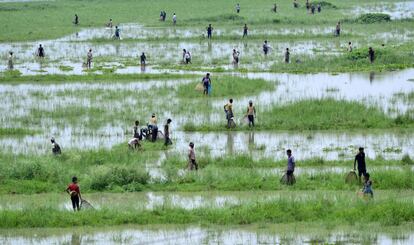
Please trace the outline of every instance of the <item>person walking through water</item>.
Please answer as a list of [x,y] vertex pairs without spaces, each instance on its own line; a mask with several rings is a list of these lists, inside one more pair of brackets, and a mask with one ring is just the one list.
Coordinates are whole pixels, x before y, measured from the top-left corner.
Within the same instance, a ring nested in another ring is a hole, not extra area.
[[339,21],[336,26],[335,33],[338,38],[340,36],[341,28],[341,24]]
[[286,48],[285,55],[285,60],[284,58],[285,62],[285,63],[289,63],[290,61],[290,53],[289,48]]
[[375,52],[372,47],[369,47],[369,51],[368,51],[370,63],[373,63],[375,59]]
[[211,81],[210,77],[210,73],[207,73],[205,77],[203,77],[202,81],[204,89],[203,94],[205,95],[209,95],[210,93]]
[[272,8],[272,12],[277,13],[277,4],[275,3]]
[[229,99],[229,102],[225,105],[224,106],[224,110],[226,115],[227,123],[227,128],[231,128],[232,124],[231,126],[231,121],[232,121],[234,116],[233,111],[233,99]]
[[347,52],[348,50],[348,52],[352,52],[353,50],[352,42],[349,41],[348,44]]
[[145,66],[146,64],[146,59],[147,59],[145,54],[143,51],[140,57],[140,62],[141,66]]
[[172,19],[173,21],[173,25],[176,25],[177,19],[177,17],[175,13],[174,12]]
[[157,140],[158,132],[157,119],[155,113],[153,113],[149,121],[149,128],[150,128],[152,133],[152,137],[151,139],[154,143]]
[[115,31],[114,38],[120,40],[120,30],[118,26],[115,26]]
[[113,26],[113,20],[111,19],[109,19],[109,21],[106,25],[106,27],[112,28]]
[[80,201],[82,200],[81,195],[80,189],[78,184],[78,180],[76,176],[72,177],[72,183],[68,185],[66,191],[70,196],[72,204],[73,209],[76,213],[76,211],[80,211]]
[[167,122],[164,126],[164,133],[165,141],[164,145],[167,146],[172,144],[172,142],[170,138],[170,124],[172,121],[171,119],[167,119]]
[[368,195],[372,198],[373,198],[372,181],[370,179],[370,174],[368,173],[366,173],[364,177],[364,184],[362,192],[364,195]]
[[78,25],[79,23],[79,18],[77,14],[75,14],[74,20],[73,24]]
[[291,149],[288,149],[286,152],[288,157],[287,166],[287,170],[286,174],[287,178],[287,184],[290,185],[294,184],[294,177],[293,175],[295,167],[295,158],[293,157]]
[[359,183],[361,183],[361,176],[364,175],[365,177],[366,173],[366,166],[365,157],[364,148],[360,146],[358,154],[355,156],[354,165],[354,172],[356,169],[356,163],[358,168]]
[[248,33],[248,29],[247,24],[245,24],[243,30],[243,38],[246,37],[247,37]]
[[190,170],[194,170],[192,169],[198,170],[198,166],[196,162],[196,158],[195,154],[194,143],[192,142],[190,142],[188,150],[188,169]]
[[189,64],[190,63],[191,65],[191,55],[190,51],[187,50],[184,55],[185,64]]
[[141,130],[140,132],[139,125],[139,121],[137,120],[136,119],[135,124],[133,128],[133,138],[135,138],[142,139]]
[[8,63],[8,68],[9,70],[13,70],[14,69],[13,58],[14,58],[13,56],[13,52],[11,51],[9,52]]
[[39,44],[39,46],[37,52],[37,56],[41,58],[44,58],[45,56],[44,48],[43,48],[42,44]]
[[233,49],[233,55],[232,53],[233,60],[233,64],[237,66],[239,62],[239,58],[240,52],[235,49]]
[[213,28],[211,24],[209,24],[209,26],[207,28],[207,35],[208,39],[211,39],[212,38],[212,34]]
[[256,110],[254,106],[253,107],[253,103],[251,99],[247,108],[247,110],[246,115],[248,119],[249,127],[254,127],[255,125],[254,120],[256,117]]
[[52,148],[52,153],[55,155],[60,155],[61,153],[61,149],[58,143],[56,142],[54,137],[51,138]]
[[87,60],[86,64],[88,69],[91,69],[91,65],[93,57],[92,50],[93,49],[89,49],[89,52],[87,54]]
[[268,53],[270,48],[268,44],[267,40],[265,40],[263,46],[263,51],[265,56],[267,56]]

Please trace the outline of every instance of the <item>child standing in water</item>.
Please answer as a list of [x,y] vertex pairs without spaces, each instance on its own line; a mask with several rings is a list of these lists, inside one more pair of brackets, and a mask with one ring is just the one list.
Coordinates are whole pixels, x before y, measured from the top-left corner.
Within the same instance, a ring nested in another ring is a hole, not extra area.
[[372,184],[372,180],[371,182],[369,173],[366,173],[364,177],[364,184],[363,189],[362,191],[364,195],[370,195],[370,197],[373,197]]

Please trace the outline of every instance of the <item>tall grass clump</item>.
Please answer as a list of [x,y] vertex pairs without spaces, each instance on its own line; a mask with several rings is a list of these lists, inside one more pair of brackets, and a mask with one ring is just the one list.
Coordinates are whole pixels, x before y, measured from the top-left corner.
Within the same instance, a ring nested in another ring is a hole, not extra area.
[[382,13],[368,13],[360,15],[357,19],[356,17],[355,22],[365,24],[379,23],[383,22],[387,22],[391,21],[391,19],[390,15]]
[[135,168],[124,166],[100,166],[95,169],[90,177],[90,189],[100,191],[107,189],[113,189],[116,187],[120,187],[126,190],[130,190],[130,188],[134,186],[138,186],[147,184],[150,177],[148,173],[144,169],[140,168]]
[[408,165],[414,165],[414,160],[410,158],[412,157],[409,156],[409,154],[404,154],[401,160],[402,163]]
[[337,7],[337,6],[327,1],[312,1],[311,4],[314,4],[312,5],[316,6],[320,4],[323,10],[324,9],[336,9]]

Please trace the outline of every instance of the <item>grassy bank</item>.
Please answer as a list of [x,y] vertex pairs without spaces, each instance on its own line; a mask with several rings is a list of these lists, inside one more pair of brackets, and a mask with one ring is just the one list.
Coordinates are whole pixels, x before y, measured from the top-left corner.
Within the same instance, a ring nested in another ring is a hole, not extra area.
[[[186,0],[167,2],[160,0],[148,2],[138,2],[130,0],[116,2],[105,0],[99,0],[84,2],[75,2],[58,0],[49,2],[2,3],[0,10],[2,13],[0,19],[4,24],[4,34],[0,35],[0,41],[30,40],[56,38],[60,36],[78,31],[84,27],[103,27],[108,22],[109,18],[113,18],[115,24],[137,22],[151,26],[172,26],[172,13],[176,11],[178,18],[178,26],[199,26],[203,28],[209,23],[217,24],[238,25],[247,22],[253,24],[276,24],[282,22],[286,23],[307,24],[328,23],[333,19],[337,20],[346,16],[343,11],[348,6],[352,6],[358,2],[354,0],[348,5],[338,0],[329,1],[337,8],[324,8],[323,14],[312,15],[306,14],[306,10],[302,4],[300,9],[294,9],[291,2],[279,2],[279,13],[275,14],[270,11],[271,3],[255,3],[245,0],[241,0],[242,11],[239,15],[235,15],[234,3],[215,0],[211,2]],[[160,10],[165,10],[168,14],[166,22],[159,22],[159,16]],[[72,23],[75,13],[79,15],[80,25],[75,27]],[[205,9],[210,9],[206,14]]]
[[5,83],[9,84],[18,83],[54,84],[76,82],[107,82],[109,83],[126,81],[127,82],[140,80],[144,81],[154,79],[180,79],[191,78],[195,75],[187,74],[170,74],[168,73],[152,74],[92,74],[92,73],[84,75],[60,75],[56,74],[40,75],[33,75],[23,76],[15,71],[10,72],[8,71],[6,72],[0,73],[0,83]]
[[[333,129],[337,130],[350,129],[396,128],[407,127],[412,127],[414,124],[414,119],[407,115],[400,116],[394,119],[389,117],[378,109],[373,107],[368,107],[358,102],[330,99],[315,99],[311,100],[304,100],[291,103],[284,105],[278,105],[270,106],[268,109],[260,110],[258,116],[260,121],[255,125],[255,130],[322,130]],[[204,124],[196,125],[192,123],[187,123],[183,129],[187,131],[214,131],[225,130],[225,122],[223,125],[211,124]],[[240,110],[235,110],[235,115],[236,119],[244,116],[245,112]],[[246,124],[237,126],[234,130],[248,130],[249,128]]]
[[[348,185],[344,184],[345,172],[328,171],[333,167],[344,167],[348,169],[352,169],[352,161],[324,161],[320,159],[300,160],[297,168],[311,169],[316,167],[317,173],[306,172],[299,174],[297,184],[291,187],[285,186],[278,182],[286,165],[286,161],[275,161],[270,159],[254,160],[248,156],[222,157],[217,158],[199,157],[200,170],[196,172],[186,172],[186,160],[172,153],[161,164],[159,171],[165,177],[152,179],[146,169],[147,164],[154,166],[164,148],[161,142],[156,144],[145,143],[142,150],[136,151],[129,150],[126,145],[119,145],[109,150],[105,149],[84,151],[65,151],[63,155],[55,157],[51,155],[43,156],[2,154],[0,160],[0,193],[9,193],[24,194],[53,192],[60,193],[70,181],[72,176],[77,176],[80,180],[83,191],[88,192],[110,191],[115,192],[156,191],[198,191],[221,190],[233,191],[246,190],[351,190],[359,189],[360,185]],[[411,168],[412,160],[407,156],[400,160],[395,160],[367,159],[369,171],[374,182],[374,189],[384,190],[393,189],[414,189],[414,173]],[[388,169],[382,168],[392,166],[398,169]]]
[[285,224],[297,222],[327,222],[333,226],[338,225],[350,225],[366,223],[380,223],[384,225],[401,225],[405,223],[414,221],[414,208],[410,203],[398,202],[392,200],[386,201],[372,201],[356,200],[352,201],[346,200],[331,201],[322,199],[316,201],[300,202],[292,200],[258,203],[248,205],[227,207],[218,209],[210,208],[200,208],[192,210],[187,210],[179,208],[156,208],[152,211],[118,210],[112,210],[108,209],[96,211],[86,211],[75,213],[50,209],[11,211],[0,211],[1,222],[0,227],[5,228],[50,227],[95,226],[103,226],[133,224],[207,224],[230,225],[240,225],[260,223],[268,223]]
[[292,63],[288,64],[282,63],[276,63],[271,67],[271,71],[275,72],[280,71],[295,73],[329,72],[342,72],[365,71],[385,71],[402,69],[414,67],[414,57],[412,54],[412,45],[410,44],[382,46],[377,42],[375,45],[371,44],[376,53],[374,63],[370,63],[368,56],[368,46],[355,49],[351,52],[345,52],[337,56],[327,55],[314,55],[310,56],[298,55],[292,55]]

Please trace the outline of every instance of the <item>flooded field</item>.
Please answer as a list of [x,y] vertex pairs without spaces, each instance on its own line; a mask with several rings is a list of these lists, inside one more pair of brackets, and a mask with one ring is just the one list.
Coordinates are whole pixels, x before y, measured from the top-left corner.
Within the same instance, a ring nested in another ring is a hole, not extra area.
[[392,3],[386,2],[381,2],[365,4],[364,6],[359,6],[352,11],[354,13],[384,13],[390,15],[392,19],[403,19],[410,18],[414,17],[414,1],[396,1]]
[[158,227],[115,227],[111,229],[87,229],[82,231],[76,230],[63,229],[58,230],[52,229],[45,229],[14,231],[0,231],[0,243],[5,244],[100,244],[209,244],[306,244],[317,244],[321,243],[334,244],[340,243],[351,244],[410,244],[414,242],[414,234],[407,228],[398,232],[392,229],[392,231],[380,230],[376,232],[360,231],[354,228],[345,228],[342,230],[324,229],[320,227],[315,227],[306,229],[302,226],[276,226],[254,227],[256,226],[235,227],[204,227],[194,226],[190,227],[182,226],[174,227],[166,226],[162,228]]
[[[174,150],[185,149],[188,140],[192,140],[211,148],[211,154],[215,155],[250,152],[265,156],[276,155],[283,157],[278,151],[291,147],[296,148],[299,155],[304,158],[324,156],[328,159],[336,159],[346,156],[357,147],[363,145],[367,148],[367,154],[371,157],[399,158],[404,154],[412,154],[413,142],[411,133],[393,131],[359,132],[299,132],[201,133],[182,132],[183,124],[190,122],[197,123],[201,121],[222,122],[223,118],[221,108],[227,99],[211,99],[200,103],[201,107],[205,104],[213,109],[189,117],[188,111],[176,110],[175,105],[164,101],[184,104],[189,103],[175,97],[176,88],[182,84],[188,84],[195,79],[158,80],[116,83],[90,83],[36,84],[0,85],[0,108],[3,127],[25,127],[30,117],[31,127],[40,131],[33,135],[24,135],[18,138],[4,136],[0,137],[2,151],[33,153],[41,154],[49,151],[45,139],[53,136],[58,138],[63,147],[76,149],[110,147],[128,140],[132,130],[131,124],[137,114],[143,123],[152,112],[157,112],[159,119],[170,117],[174,120],[173,128]],[[274,91],[263,91],[256,95],[239,97],[235,101],[236,108],[243,108],[250,99],[254,101],[258,109],[263,110],[273,105],[284,104],[305,99],[332,98],[339,100],[357,101],[379,108],[392,117],[403,114],[412,109],[412,101],[406,100],[404,96],[414,91],[414,83],[410,81],[414,76],[414,69],[393,72],[367,73],[354,73],[333,75],[324,73],[303,75],[260,73],[233,74],[251,79],[262,78],[275,85]],[[130,121],[121,120],[110,112],[115,108],[123,114],[133,115]],[[96,110],[109,116],[91,121],[91,113]],[[154,92],[164,96],[163,100],[152,100],[148,103],[147,97]],[[69,110],[78,110],[80,121],[68,114]],[[142,105],[136,109],[130,106],[134,104]],[[55,113],[60,113],[63,117],[57,118]],[[237,113],[235,118],[243,124]],[[261,151],[253,150],[264,146]],[[262,115],[258,114],[258,123]],[[217,142],[213,145],[206,142]]]
[[[312,13],[301,0],[296,8],[290,1],[271,3],[256,1],[241,2],[241,11],[236,11],[233,3],[218,0],[128,1],[0,0],[0,20],[4,23],[0,43],[0,244],[317,244],[414,244],[414,63],[412,42],[414,38],[414,2],[383,0],[365,2],[332,0],[320,2],[321,8]],[[160,140],[143,139],[139,148],[127,145],[134,135],[133,127],[136,120],[140,122],[139,129],[147,129],[149,123],[156,125],[161,133],[169,132],[172,145],[159,133]],[[226,129],[226,112],[231,108],[235,129]],[[206,89],[200,84],[207,71],[211,76],[211,86]],[[92,67],[88,70],[85,64],[89,48],[93,51]],[[52,154],[52,136],[60,146],[61,154]],[[247,113],[255,114],[255,128],[248,126]],[[191,64],[184,64],[183,48],[191,53]],[[77,198],[87,200],[79,211],[75,213]],[[41,43],[44,48],[45,58],[37,57],[37,49]],[[367,13],[389,14],[392,20],[376,15],[360,16]],[[208,24],[213,26],[213,38],[206,37]],[[360,179],[351,173],[363,174],[362,164],[367,166],[365,176]],[[167,19],[160,22],[159,11],[166,11]],[[146,65],[140,65],[140,54],[146,54]],[[120,30],[120,39],[114,39],[116,25]],[[263,44],[265,39],[269,44],[267,56]],[[171,19],[175,11],[178,17],[177,24]],[[249,35],[242,37],[245,23]],[[110,18],[114,27],[104,27]],[[362,146],[364,153],[355,157]],[[233,58],[233,48],[240,53]],[[247,107],[251,100],[255,109]]]
[[[239,205],[247,205],[257,203],[273,202],[290,200],[298,202],[306,202],[312,200],[329,200],[333,202],[347,200],[350,202],[356,202],[360,199],[353,191],[297,191],[293,192],[287,191],[249,191],[241,192],[219,191],[209,191],[207,192],[193,192],[189,193],[183,192],[168,193],[162,192],[114,193],[90,193],[84,194],[86,200],[93,205],[93,208],[97,210],[113,209],[118,210],[152,210],[166,208],[181,208],[187,210],[192,210],[200,208],[212,208],[217,209]],[[34,194],[32,195],[8,195],[0,201],[0,210],[24,210],[41,208],[45,209],[49,208],[55,210],[73,212],[69,196],[61,194]],[[410,197],[414,194],[414,191],[384,191],[378,190],[376,200],[381,201],[391,197],[399,202],[414,202]]]

